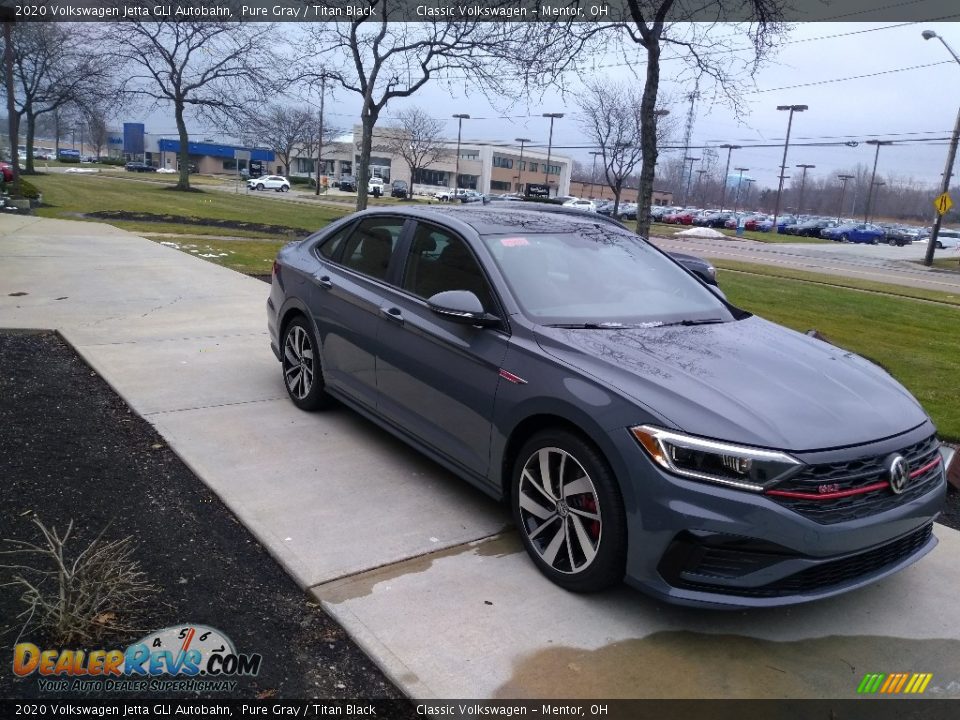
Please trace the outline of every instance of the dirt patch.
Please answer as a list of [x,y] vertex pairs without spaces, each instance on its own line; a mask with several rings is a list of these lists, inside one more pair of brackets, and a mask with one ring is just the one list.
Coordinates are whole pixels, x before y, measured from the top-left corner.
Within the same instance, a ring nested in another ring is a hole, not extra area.
[[309,235],[310,231],[299,228],[277,225],[211,218],[204,218],[166,214],[124,211],[98,211],[84,214],[83,216],[90,219],[189,225],[248,231],[270,235],[280,235],[293,238],[303,238]]
[[[77,539],[85,546],[107,525],[107,538],[135,537],[142,567],[161,591],[143,623],[143,631],[129,637],[107,637],[98,648],[121,648],[154,630],[187,623],[213,626],[228,636],[240,652],[261,653],[263,659],[259,676],[239,679],[235,692],[208,695],[217,698],[401,698],[401,694],[333,621],[295,583],[236,518],[180,460],[149,424],[139,417],[55,334],[5,331],[0,334],[0,428],[0,505],[0,538],[36,539],[30,516],[36,511],[46,523],[62,530],[73,518]],[[9,587],[0,587],[0,697],[17,699],[75,697],[67,694],[41,693],[35,677],[18,681],[12,674],[12,646],[20,629],[18,593]],[[49,639],[34,633],[22,639],[46,648]],[[415,717],[413,710],[397,709],[401,718]],[[138,694],[113,693],[103,696],[132,698]],[[9,579],[7,571],[0,571],[0,583]]]

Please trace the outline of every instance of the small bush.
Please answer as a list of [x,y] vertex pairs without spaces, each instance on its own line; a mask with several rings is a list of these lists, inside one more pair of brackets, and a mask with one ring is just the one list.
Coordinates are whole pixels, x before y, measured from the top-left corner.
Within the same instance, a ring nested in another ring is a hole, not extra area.
[[75,156],[61,156],[57,158],[61,163],[72,164],[80,164],[80,158]]
[[20,181],[20,196],[26,198],[31,199],[35,199],[39,198],[40,192],[34,185],[21,176]]
[[98,163],[103,165],[118,166],[125,166],[125,162],[122,158],[103,157],[99,157]]
[[314,178],[310,177],[297,176],[293,176],[288,178],[292,186],[293,185],[308,185],[312,187],[314,186]]
[[159,590],[149,583],[137,560],[133,559],[135,548],[131,537],[105,542],[102,533],[85,548],[67,548],[73,526],[72,520],[61,537],[55,528],[48,528],[35,516],[33,521],[43,538],[36,544],[24,541],[6,540],[14,548],[0,554],[21,558],[14,564],[0,567],[13,573],[13,579],[3,585],[19,588],[24,609],[17,618],[25,618],[21,636],[36,627],[55,643],[61,645],[95,641],[106,635],[124,634],[143,630],[136,625],[151,596]]

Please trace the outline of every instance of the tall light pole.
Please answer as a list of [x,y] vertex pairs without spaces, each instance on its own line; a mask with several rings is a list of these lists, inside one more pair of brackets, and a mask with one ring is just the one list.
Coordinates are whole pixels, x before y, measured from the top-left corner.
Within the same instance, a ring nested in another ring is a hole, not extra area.
[[460,152],[462,132],[462,120],[471,118],[469,114],[453,114],[453,118],[458,119],[458,131],[457,146],[455,166],[455,191],[454,196],[458,195],[459,187],[459,168]]
[[689,201],[690,188],[693,170],[693,163],[699,161],[701,158],[688,157],[684,157],[684,162],[689,161],[690,164],[684,197],[684,201],[683,203],[685,207],[688,205]]
[[814,168],[817,166],[810,164],[798,164],[796,168],[802,168],[802,173],[801,182],[798,205],[798,220],[800,215],[802,215],[805,180],[806,174],[808,169]]
[[880,147],[884,145],[891,145],[894,141],[867,140],[866,143],[876,146],[875,157],[871,179],[868,189],[868,196],[865,209],[864,223],[868,223],[871,209],[871,204],[873,192],[873,187],[875,183],[876,172]]
[[777,107],[777,111],[789,111],[788,124],[784,147],[783,157],[782,161],[773,221],[773,227],[779,227],[777,223],[780,207],[786,168],[786,162],[790,136],[792,127],[792,120],[795,112],[802,112],[808,109],[808,105],[782,105]]
[[[324,119],[324,105],[326,90],[326,74],[321,75],[321,92],[319,114],[318,134],[316,168],[315,196],[319,196],[323,145]],[[411,198],[413,191],[413,178],[411,178],[410,192]]]
[[591,189],[590,193],[592,198],[594,192],[595,180],[595,169],[597,156],[603,155],[603,151],[591,151],[589,154],[593,155],[593,160],[591,174],[591,181],[590,185]]
[[728,154],[725,171],[724,170],[723,186],[721,202],[720,212],[724,211],[729,170],[730,168],[732,150],[742,148],[739,145],[725,144],[719,147],[728,149]]
[[523,157],[524,147],[526,143],[530,142],[530,139],[526,138],[515,138],[515,141],[520,143],[520,153],[518,163],[518,173],[517,177],[521,192],[523,191],[522,175],[523,169]]
[[549,172],[552,148],[552,139],[554,120],[562,118],[565,115],[562,113],[543,113],[542,116],[550,119],[550,127],[548,143],[548,153],[545,168],[545,184],[547,187],[549,197]]
[[838,207],[837,222],[841,223],[841,218],[846,185],[848,180],[852,179],[856,176],[846,174],[837,175],[842,182],[839,205]]
[[739,172],[739,176],[738,181],[734,207],[734,214],[735,216],[738,209],[741,188],[743,181],[743,173],[749,171],[749,168],[738,167],[734,169]]
[[[941,195],[948,192],[958,145],[960,138],[960,110],[957,117],[950,144],[941,186]],[[924,260],[925,266],[931,266],[942,221],[942,215],[938,212],[927,245]],[[944,39],[931,30],[924,30],[921,36],[926,40],[938,38],[959,65],[960,58],[947,43]]]

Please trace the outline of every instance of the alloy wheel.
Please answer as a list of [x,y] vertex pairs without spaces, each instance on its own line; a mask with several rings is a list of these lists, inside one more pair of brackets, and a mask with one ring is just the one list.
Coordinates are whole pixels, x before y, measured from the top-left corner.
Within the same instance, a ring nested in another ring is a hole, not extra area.
[[299,400],[305,399],[309,394],[312,388],[314,379],[314,353],[310,338],[305,330],[298,325],[293,325],[286,336],[283,354],[283,369],[284,379],[291,394]]
[[555,571],[566,574],[580,573],[590,566],[598,552],[602,531],[602,519],[597,491],[591,478],[574,456],[560,448],[548,447],[540,449],[528,458],[522,470],[519,491],[519,505],[522,528],[535,552]]

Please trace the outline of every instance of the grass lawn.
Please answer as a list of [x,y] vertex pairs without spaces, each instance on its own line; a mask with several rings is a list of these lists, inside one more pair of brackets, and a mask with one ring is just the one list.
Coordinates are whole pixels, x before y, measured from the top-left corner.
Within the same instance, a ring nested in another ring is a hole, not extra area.
[[[817,238],[783,235],[769,232],[743,231],[742,239],[754,240],[760,242],[777,244],[782,243],[823,244],[832,241]],[[651,234],[666,237],[671,237],[678,232],[696,227],[661,223],[651,223]],[[737,238],[736,231],[724,228],[717,230],[728,237]],[[635,227],[634,221],[628,221],[628,227]]]
[[267,274],[271,272],[273,261],[278,251],[288,241],[284,240],[253,239],[249,240],[221,240],[198,236],[161,237],[145,235],[150,239],[246,274]]
[[713,259],[713,264],[718,268],[744,273],[771,277],[788,278],[823,285],[842,287],[909,298],[927,300],[960,306],[960,294],[953,294],[945,292],[846,277],[838,275],[830,275],[782,267],[727,260]]
[[[933,262],[933,267],[954,272],[960,272],[960,255],[953,254],[953,251],[947,250],[938,250],[936,253],[942,256],[938,257],[935,255]],[[916,261],[921,264],[923,261]]]
[[[220,192],[183,193],[170,190],[166,183],[145,182],[101,175],[50,175],[32,176],[31,180],[42,193],[45,206],[38,209],[38,216],[77,219],[80,214],[98,211],[125,211],[278,225],[313,231],[346,214],[351,208],[343,208]],[[179,229],[187,234],[201,232],[196,225],[178,224]],[[235,234],[232,230],[216,228],[218,234]],[[167,232],[166,228],[153,227],[154,232]],[[141,224],[152,228],[151,222]],[[201,233],[210,234],[205,228]]]
[[[800,331],[816,329],[837,344],[882,364],[889,372],[915,395],[935,422],[942,438],[954,441],[960,440],[960,403],[956,402],[957,392],[951,388],[956,380],[956,359],[960,354],[960,339],[952,329],[960,322],[960,308],[935,305],[905,298],[883,296],[835,287],[815,285],[804,281],[725,271],[721,269],[719,275],[720,285],[734,304],[770,320]],[[818,276],[826,282],[834,280],[829,276]]]

